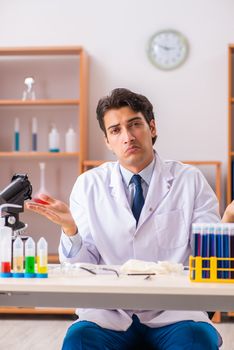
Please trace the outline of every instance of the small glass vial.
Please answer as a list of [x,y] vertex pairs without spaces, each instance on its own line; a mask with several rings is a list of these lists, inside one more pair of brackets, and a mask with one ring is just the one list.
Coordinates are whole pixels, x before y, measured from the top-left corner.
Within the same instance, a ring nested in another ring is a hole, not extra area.
[[17,277],[16,278],[20,277],[24,277],[24,264],[23,247],[23,243],[22,239],[18,236],[14,242],[13,245],[13,277]]
[[34,240],[30,237],[29,237],[26,242],[25,245],[25,273],[24,277],[29,278],[36,277],[35,270],[35,244]]
[[37,277],[41,278],[45,278],[48,277],[48,246],[47,242],[44,237],[41,237],[37,244]]

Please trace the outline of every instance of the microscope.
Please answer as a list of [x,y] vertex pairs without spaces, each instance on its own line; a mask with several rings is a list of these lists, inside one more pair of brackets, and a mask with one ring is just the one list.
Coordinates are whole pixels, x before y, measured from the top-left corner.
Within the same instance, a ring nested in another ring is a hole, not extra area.
[[4,208],[4,212],[6,212],[5,219],[5,225],[12,228],[13,236],[13,241],[19,234],[23,240],[29,237],[22,237],[28,225],[24,223],[19,220],[19,213],[24,211],[24,201],[31,198],[32,190],[32,186],[28,178],[27,174],[15,174],[12,178],[10,184],[0,192],[0,205],[5,204],[15,204],[21,206],[18,208],[9,207]]

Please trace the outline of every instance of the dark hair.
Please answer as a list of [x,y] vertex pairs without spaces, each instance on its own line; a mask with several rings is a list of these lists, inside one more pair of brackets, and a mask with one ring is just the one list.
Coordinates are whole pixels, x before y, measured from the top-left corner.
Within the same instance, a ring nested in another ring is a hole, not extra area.
[[[107,135],[105,127],[104,120],[105,113],[112,109],[119,109],[126,106],[130,107],[134,112],[141,112],[143,115],[147,123],[150,125],[150,121],[154,119],[153,107],[149,100],[144,96],[133,92],[127,89],[123,88],[116,88],[109,95],[104,97],[99,100],[96,110],[97,118],[100,127],[103,131],[106,137]],[[157,136],[152,138],[152,143],[154,144],[156,140]]]

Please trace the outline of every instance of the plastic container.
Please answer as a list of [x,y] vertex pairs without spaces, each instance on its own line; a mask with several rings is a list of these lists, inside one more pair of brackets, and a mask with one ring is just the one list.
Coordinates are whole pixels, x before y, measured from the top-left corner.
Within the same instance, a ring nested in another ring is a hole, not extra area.
[[0,251],[1,257],[1,277],[12,277],[11,270],[11,254],[12,234],[12,230],[10,227],[4,226],[5,219],[1,217],[0,236],[0,245],[1,253]]
[[13,245],[13,277],[19,278],[20,277],[24,277],[24,258],[23,249],[24,247],[22,239],[18,236],[14,242]]
[[29,278],[31,278],[36,277],[35,270],[35,244],[34,240],[30,237],[29,237],[26,242],[25,245],[25,272],[24,277]]
[[22,207],[20,205],[10,204],[7,203],[5,204],[0,205],[0,262],[1,266],[0,273],[0,277],[12,277],[11,268],[12,246],[12,230],[9,226],[5,226],[5,219],[6,218],[2,217],[2,212],[4,208],[9,207],[7,208],[12,207],[18,208]]
[[52,126],[52,128],[49,134],[49,152],[58,152],[60,151],[59,142],[60,144],[60,139],[58,131],[55,126]]
[[68,152],[76,152],[77,150],[77,135],[73,128],[71,127],[70,126],[67,132],[66,131],[65,140],[65,151]]
[[37,277],[42,278],[47,278],[48,276],[48,246],[47,242],[44,237],[41,237],[37,244]]

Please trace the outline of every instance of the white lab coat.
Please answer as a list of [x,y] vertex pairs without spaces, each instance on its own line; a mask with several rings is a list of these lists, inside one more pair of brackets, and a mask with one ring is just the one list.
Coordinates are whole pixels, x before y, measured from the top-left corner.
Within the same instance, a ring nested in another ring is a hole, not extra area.
[[[219,222],[220,218],[216,196],[201,173],[197,168],[174,161],[164,161],[156,154],[155,166],[146,198],[139,220],[137,228],[135,220],[126,197],[118,162],[108,162],[79,176],[73,188],[70,199],[71,210],[82,238],[82,246],[75,249],[68,237],[62,233],[59,250],[61,261],[74,262],[87,262],[99,264],[106,264],[121,265],[129,259],[140,259],[148,261],[168,260],[188,265],[188,258],[191,253],[190,239],[191,235],[191,224],[195,222]],[[124,310],[79,309],[79,319],[92,321],[106,328],[118,330],[126,330],[132,322],[131,316],[134,312],[143,323],[151,327],[158,327],[184,320],[189,320],[210,322],[205,312],[195,311],[162,311],[154,310],[150,311]]]

